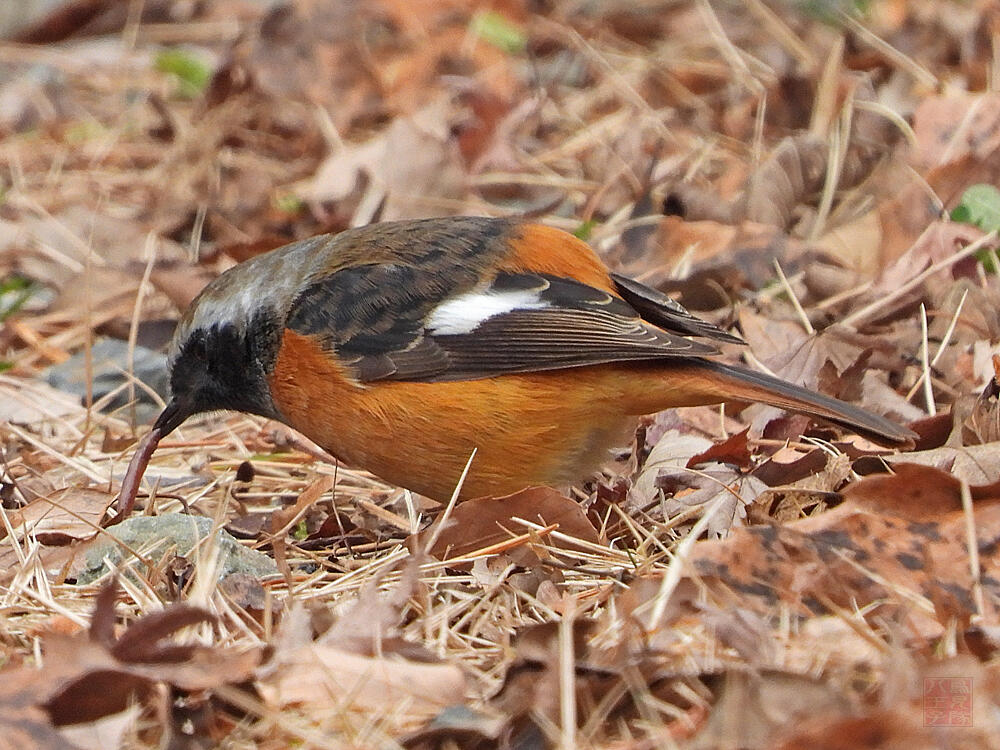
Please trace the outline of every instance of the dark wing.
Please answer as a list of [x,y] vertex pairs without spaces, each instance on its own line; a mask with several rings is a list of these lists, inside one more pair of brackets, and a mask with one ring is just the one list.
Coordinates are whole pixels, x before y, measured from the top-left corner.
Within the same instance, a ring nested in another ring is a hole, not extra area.
[[285,325],[294,331],[316,337],[363,381],[384,380],[431,381],[463,380],[622,361],[717,354],[716,348],[687,338],[688,331],[672,332],[646,322],[628,302],[616,296],[570,279],[544,274],[500,272],[488,286],[455,285],[411,266],[380,264],[347,268],[306,289],[295,302]]
[[730,343],[746,344],[743,339],[693,315],[678,303],[657,290],[625,276],[615,273],[610,273],[611,278],[619,294],[646,320],[662,328],[687,335],[697,336]]

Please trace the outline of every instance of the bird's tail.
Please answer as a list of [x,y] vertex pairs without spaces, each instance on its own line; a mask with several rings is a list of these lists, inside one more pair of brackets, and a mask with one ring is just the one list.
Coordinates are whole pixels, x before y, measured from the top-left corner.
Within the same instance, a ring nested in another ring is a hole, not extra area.
[[[918,437],[914,432],[874,413],[831,397],[817,393],[766,374],[709,360],[688,360],[667,369],[673,388],[686,394],[684,402],[688,405],[722,403],[728,401],[762,403],[820,419],[849,429],[879,444],[890,446],[910,446]],[[671,404],[678,405],[679,399],[674,399]],[[681,385],[675,386],[679,379]]]

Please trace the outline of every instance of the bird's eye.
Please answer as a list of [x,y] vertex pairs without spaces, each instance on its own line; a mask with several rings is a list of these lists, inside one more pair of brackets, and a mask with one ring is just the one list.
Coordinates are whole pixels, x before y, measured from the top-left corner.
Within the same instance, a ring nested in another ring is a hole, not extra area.
[[199,361],[205,361],[207,357],[207,351],[205,339],[201,333],[197,332],[190,337],[184,348],[187,355]]

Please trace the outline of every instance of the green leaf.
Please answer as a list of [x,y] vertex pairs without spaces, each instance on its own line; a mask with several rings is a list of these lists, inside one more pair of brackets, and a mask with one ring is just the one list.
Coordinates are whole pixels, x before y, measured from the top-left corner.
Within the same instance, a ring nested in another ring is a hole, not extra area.
[[305,202],[299,197],[290,193],[285,193],[274,197],[272,202],[275,208],[284,213],[294,215],[299,214],[305,206]]
[[597,227],[597,222],[593,219],[587,219],[587,221],[581,222],[577,228],[573,230],[573,236],[585,242],[589,242],[591,236],[594,232],[594,227]]
[[592,219],[583,222],[573,231],[573,235],[584,241],[588,241],[592,235],[593,230],[597,223],[598,222]]
[[473,16],[470,22],[471,31],[477,36],[492,45],[508,53],[515,54],[523,52],[527,45],[527,37],[521,28],[496,11],[482,11]]
[[76,145],[89,142],[98,138],[105,134],[107,131],[103,124],[91,118],[70,121],[65,127],[63,137],[67,143]]
[[269,453],[258,453],[252,454],[245,459],[248,461],[253,462],[273,460],[279,461],[283,458],[293,456],[292,452],[286,451],[277,451]]
[[183,98],[194,98],[198,96],[205,90],[211,77],[211,71],[207,65],[187,51],[179,48],[169,48],[160,51],[155,60],[154,65],[156,70],[169,74],[175,77],[178,83],[177,94]]
[[983,248],[976,253],[975,257],[982,265],[985,272],[989,274],[997,274],[998,270],[997,261],[997,251],[989,248]]
[[857,18],[864,18],[870,15],[872,0],[798,0],[795,4],[801,12],[810,17],[837,28],[844,28],[844,16],[848,15]]
[[951,213],[951,220],[972,224],[987,232],[1000,231],[1000,191],[995,186],[988,184],[975,184],[965,190],[959,203]]
[[16,275],[0,280],[0,321],[4,320],[19,310],[39,288],[31,281]]
[[951,220],[955,222],[971,224],[973,221],[971,212],[967,206],[963,204],[959,204],[951,211],[950,216]]

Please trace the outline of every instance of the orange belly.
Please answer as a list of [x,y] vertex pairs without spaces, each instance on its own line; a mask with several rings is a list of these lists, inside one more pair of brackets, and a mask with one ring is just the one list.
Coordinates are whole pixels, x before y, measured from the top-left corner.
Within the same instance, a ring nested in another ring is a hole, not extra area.
[[361,386],[346,377],[342,368],[308,338],[286,330],[271,382],[273,398],[288,424],[348,464],[370,471],[386,480],[441,501],[449,499],[473,450],[477,451],[462,491],[462,497],[509,494],[530,485],[563,485],[585,478],[609,458],[608,449],[627,440],[630,418],[613,370],[605,365],[574,370],[572,393],[566,393],[566,372],[549,372],[470,381],[430,383],[385,381]]

